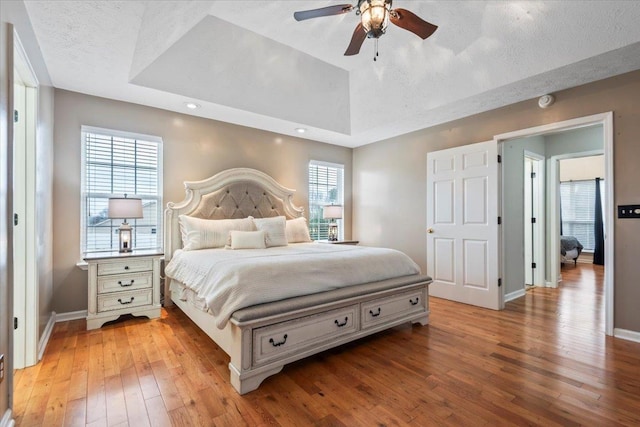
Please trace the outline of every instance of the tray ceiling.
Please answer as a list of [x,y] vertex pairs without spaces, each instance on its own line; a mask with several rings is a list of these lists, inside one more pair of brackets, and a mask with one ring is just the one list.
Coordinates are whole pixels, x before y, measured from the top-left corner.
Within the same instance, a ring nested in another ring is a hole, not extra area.
[[[379,41],[380,58],[373,62],[373,40],[366,40],[359,55],[350,58],[342,56],[359,18],[353,13],[296,22],[292,13],[343,2],[319,1],[26,1],[25,5],[54,87],[171,110],[299,137],[294,128],[307,128],[304,138],[351,147],[355,147],[640,68],[640,1],[395,1],[393,6],[405,8],[440,27],[427,41],[392,25]],[[191,100],[202,107],[190,112],[183,104]]]

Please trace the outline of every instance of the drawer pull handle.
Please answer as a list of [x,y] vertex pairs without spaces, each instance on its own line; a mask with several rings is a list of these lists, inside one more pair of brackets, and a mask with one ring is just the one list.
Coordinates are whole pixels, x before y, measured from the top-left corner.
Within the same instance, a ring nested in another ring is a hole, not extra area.
[[271,343],[274,347],[278,347],[286,343],[287,338],[287,334],[284,334],[283,339],[284,337],[283,341],[279,342],[275,342],[272,337],[271,339],[270,337],[269,343]]
[[381,309],[379,306],[376,313],[374,313],[371,309],[369,312],[372,317],[378,317],[381,313]]
[[129,270],[129,266],[124,266],[124,270]]
[[122,281],[118,281],[118,284],[122,287],[129,287],[133,285],[134,284],[134,280],[133,279],[128,283],[122,283]]
[[118,301],[120,304],[125,305],[132,303],[134,300],[134,298],[133,295],[129,301],[125,301],[123,302],[119,297]]
[[344,321],[345,322],[341,323],[337,320],[335,320],[335,324],[339,327],[345,327],[343,326],[347,325],[348,321],[348,317],[345,317]]
[[410,299],[409,301],[411,305],[417,305],[419,301],[419,297],[416,297],[414,302],[413,299]]

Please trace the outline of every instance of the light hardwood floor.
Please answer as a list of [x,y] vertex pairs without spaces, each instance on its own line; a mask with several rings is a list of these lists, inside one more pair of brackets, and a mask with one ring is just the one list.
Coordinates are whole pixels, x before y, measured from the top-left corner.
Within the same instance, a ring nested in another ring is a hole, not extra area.
[[505,311],[498,312],[431,298],[431,324],[425,327],[405,325],[289,365],[281,373],[267,379],[257,391],[239,397],[228,383],[228,357],[176,308],[164,310],[161,320],[131,319],[86,332],[84,320],[57,324],[41,364],[16,372],[15,412],[18,426],[92,425],[129,426],[202,425],[206,426],[275,425],[289,426],[430,425],[474,426],[523,425],[562,426],[585,425],[601,426],[640,425],[640,344],[604,336],[602,268],[589,265],[563,267],[564,283],[560,289],[532,289],[521,299],[508,303]]

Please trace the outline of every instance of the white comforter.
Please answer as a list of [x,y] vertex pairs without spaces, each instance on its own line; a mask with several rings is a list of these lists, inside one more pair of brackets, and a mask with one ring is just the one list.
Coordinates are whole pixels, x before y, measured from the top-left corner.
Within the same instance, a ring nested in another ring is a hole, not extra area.
[[223,329],[234,311],[253,305],[375,281],[420,273],[419,267],[404,253],[391,249],[312,243],[298,243],[283,247],[244,250],[210,249],[191,251],[177,251],[164,270],[167,276],[180,282],[195,293],[203,308],[214,316],[218,328]]

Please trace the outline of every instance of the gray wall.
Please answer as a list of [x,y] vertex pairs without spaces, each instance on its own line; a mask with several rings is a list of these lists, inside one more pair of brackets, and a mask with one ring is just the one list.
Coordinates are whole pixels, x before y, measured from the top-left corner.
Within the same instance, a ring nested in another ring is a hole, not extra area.
[[503,176],[504,213],[502,230],[504,235],[504,267],[503,282],[505,295],[524,289],[524,170],[524,150],[545,156],[545,138],[541,136],[534,136],[505,142],[503,146],[503,160],[502,164]]
[[81,125],[86,125],[159,136],[163,138],[164,171],[163,190],[164,204],[184,200],[184,180],[201,180],[228,168],[241,167],[255,168],[268,174],[287,187],[298,190],[293,202],[308,211],[308,164],[311,159],[345,164],[345,238],[351,237],[351,179],[352,149],[297,138],[144,106],[100,98],[62,90],[55,90],[55,130],[53,198],[54,286],[54,311],[61,312],[87,310],[87,272],[75,267],[81,258],[79,245],[80,239]]
[[38,308],[39,322],[38,339],[40,339],[53,311],[52,303],[53,299],[53,222],[52,214],[53,208],[53,140],[54,118],[54,89],[49,86],[40,86],[38,93],[38,119],[36,150],[36,189],[35,210],[36,222],[35,227],[37,242],[36,242],[38,297]]
[[[354,149],[353,168],[354,174],[353,237],[368,245],[388,246],[407,252],[426,272],[426,153],[433,151],[492,139],[496,135],[536,126],[609,111],[614,111],[614,123],[615,205],[640,203],[638,184],[640,180],[640,145],[637,140],[640,133],[640,70],[556,93],[556,104],[546,109],[540,109],[534,99]],[[637,254],[627,249],[640,246],[640,220],[615,220],[615,276],[614,327],[640,332],[640,315],[636,306],[640,299],[640,288],[637,284]]]
[[602,126],[592,126],[549,135],[545,136],[547,158],[560,155],[593,151],[602,150],[603,148],[604,135]]

